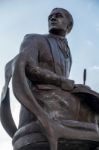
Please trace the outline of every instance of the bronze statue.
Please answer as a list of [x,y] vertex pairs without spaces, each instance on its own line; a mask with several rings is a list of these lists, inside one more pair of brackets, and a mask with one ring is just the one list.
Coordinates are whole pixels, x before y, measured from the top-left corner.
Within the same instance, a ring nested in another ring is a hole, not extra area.
[[[84,85],[76,85],[73,80],[68,79],[72,63],[72,59],[68,43],[65,37],[71,30],[73,26],[73,19],[71,14],[66,10],[62,8],[54,8],[48,18],[49,32],[47,35],[31,34],[26,35],[21,45],[19,54],[8,63],[5,68],[5,85],[3,89],[1,100],[1,121],[5,129],[8,133],[13,139],[12,143],[13,143],[14,150],[42,150],[40,149],[47,150],[47,149],[54,150],[58,149],[63,150],[67,149],[70,150],[88,150],[95,149],[99,146],[98,120],[97,116],[99,113],[99,94],[92,90],[88,87]],[[13,92],[18,101],[22,104],[21,107],[19,125],[18,130],[16,127],[12,117],[10,109],[9,94],[9,90],[8,86],[12,76],[12,82]]]

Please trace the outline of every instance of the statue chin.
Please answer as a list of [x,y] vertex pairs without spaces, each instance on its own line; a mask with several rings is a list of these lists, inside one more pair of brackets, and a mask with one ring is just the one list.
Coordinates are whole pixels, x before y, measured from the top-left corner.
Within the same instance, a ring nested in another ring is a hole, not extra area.
[[53,33],[52,34],[65,37],[66,33],[65,31],[56,27],[53,27],[49,29],[49,33]]

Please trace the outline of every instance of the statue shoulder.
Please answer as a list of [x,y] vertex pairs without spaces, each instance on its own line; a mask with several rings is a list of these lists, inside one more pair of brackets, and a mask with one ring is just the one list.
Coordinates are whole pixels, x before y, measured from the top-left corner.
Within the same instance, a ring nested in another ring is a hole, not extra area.
[[46,42],[45,37],[45,35],[41,34],[27,34],[25,35],[20,47],[20,52],[24,51],[25,50],[29,48],[27,47],[31,47],[29,46],[34,47],[34,46],[38,49],[42,49],[40,48],[44,46]]
[[40,38],[40,40],[44,38],[44,35],[38,34],[27,34],[24,36],[24,40],[32,40],[36,39],[39,40]]

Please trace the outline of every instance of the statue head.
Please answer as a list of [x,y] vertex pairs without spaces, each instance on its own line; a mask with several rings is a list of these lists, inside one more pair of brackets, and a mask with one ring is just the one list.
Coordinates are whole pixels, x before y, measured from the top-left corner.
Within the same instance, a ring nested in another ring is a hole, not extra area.
[[48,18],[49,32],[55,34],[62,36],[64,36],[70,32],[73,26],[73,18],[71,14],[66,10],[62,8],[54,8],[51,12]]

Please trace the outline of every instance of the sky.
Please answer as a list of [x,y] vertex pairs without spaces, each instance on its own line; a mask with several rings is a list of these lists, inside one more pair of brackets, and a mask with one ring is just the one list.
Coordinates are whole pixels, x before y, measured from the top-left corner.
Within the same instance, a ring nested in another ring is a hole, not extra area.
[[[35,0],[0,0],[0,93],[1,93],[3,85],[4,85],[4,67],[6,63],[10,60],[19,52],[19,48],[25,34],[31,33],[35,33],[44,34],[48,33],[48,29],[47,18],[52,9],[56,7],[61,7],[66,9],[70,11],[74,19],[74,25],[73,29],[69,35],[67,35],[68,43],[69,41],[69,46],[71,50],[73,62],[71,71],[70,78],[71,79],[75,80],[75,83],[83,83],[83,71],[85,67],[87,70],[87,79],[86,84],[96,91],[99,92],[99,56],[99,0]],[[12,150],[11,138],[9,137],[0,124],[0,149],[5,150]],[[14,97],[12,91],[11,94],[11,107],[13,114],[14,119],[17,125],[18,125],[18,121],[19,111],[20,105]]]

